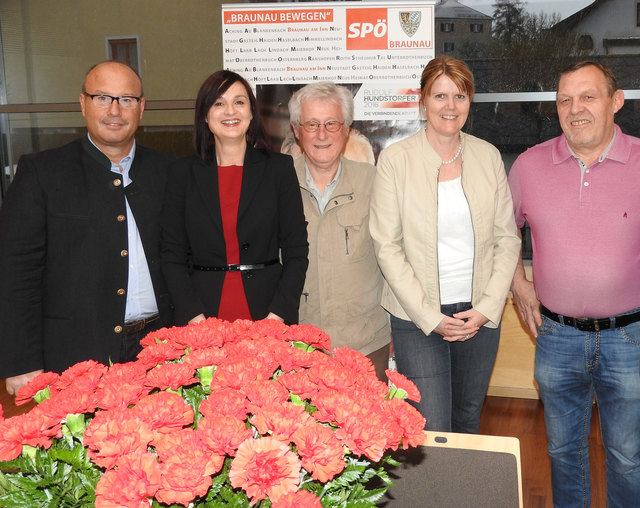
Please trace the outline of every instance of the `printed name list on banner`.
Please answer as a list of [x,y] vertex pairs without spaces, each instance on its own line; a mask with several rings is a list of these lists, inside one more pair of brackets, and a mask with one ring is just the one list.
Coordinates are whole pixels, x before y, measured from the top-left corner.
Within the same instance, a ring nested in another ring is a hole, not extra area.
[[228,4],[222,5],[222,22],[224,67],[243,75],[252,85],[299,84],[321,81],[360,85],[355,97],[355,120],[417,119],[418,115],[419,83],[421,72],[428,61],[434,57],[434,1],[410,2],[389,6],[389,2],[371,2]]

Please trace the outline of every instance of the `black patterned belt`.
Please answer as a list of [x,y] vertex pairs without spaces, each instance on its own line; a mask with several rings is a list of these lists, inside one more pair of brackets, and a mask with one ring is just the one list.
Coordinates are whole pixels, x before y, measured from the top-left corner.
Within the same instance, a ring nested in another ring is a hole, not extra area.
[[135,333],[140,331],[144,329],[151,323],[155,321],[159,318],[159,314],[143,319],[123,324],[123,332],[125,335]]
[[582,331],[598,331],[607,329],[623,327],[635,322],[640,321],[640,311],[629,314],[623,314],[607,318],[601,318],[597,319],[591,318],[575,318],[560,315],[551,311],[542,305],[540,305],[541,314],[559,323],[570,326]]
[[193,270],[206,271],[241,271],[256,270],[265,268],[265,267],[279,263],[279,259],[276,258],[269,261],[263,263],[251,264],[232,264],[224,266],[211,266],[193,265]]

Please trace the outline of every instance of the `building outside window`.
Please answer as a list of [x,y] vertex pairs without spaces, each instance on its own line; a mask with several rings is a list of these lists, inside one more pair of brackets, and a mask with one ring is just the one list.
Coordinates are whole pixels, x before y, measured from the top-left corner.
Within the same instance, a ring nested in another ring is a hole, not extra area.
[[444,42],[443,51],[446,53],[450,53],[454,51],[455,44],[452,42]]
[[454,30],[454,23],[448,22],[444,22],[440,24],[441,32],[453,32]]
[[482,33],[483,31],[483,24],[481,23],[471,23],[470,26],[470,31],[473,33]]

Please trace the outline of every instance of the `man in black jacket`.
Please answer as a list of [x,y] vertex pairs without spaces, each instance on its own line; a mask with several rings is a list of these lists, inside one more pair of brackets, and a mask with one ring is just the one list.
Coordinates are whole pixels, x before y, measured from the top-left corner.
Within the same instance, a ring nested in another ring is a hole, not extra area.
[[91,359],[105,363],[132,361],[140,350],[140,339],[149,332],[170,323],[171,307],[160,267],[160,232],[159,219],[170,156],[136,145],[134,136],[145,107],[141,79],[131,68],[118,62],[103,62],[91,68],[85,77],[80,102],[88,132],[87,136],[59,148],[21,157],[16,175],[0,210],[0,377],[6,378],[7,392],[13,394],[43,370],[60,372],[77,362]]

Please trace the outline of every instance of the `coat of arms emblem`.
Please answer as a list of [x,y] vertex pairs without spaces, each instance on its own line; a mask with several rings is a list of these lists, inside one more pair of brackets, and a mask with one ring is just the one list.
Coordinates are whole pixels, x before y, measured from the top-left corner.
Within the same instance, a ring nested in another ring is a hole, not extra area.
[[408,37],[412,37],[416,32],[420,25],[421,17],[421,12],[417,11],[405,11],[399,13],[399,16],[401,27]]

